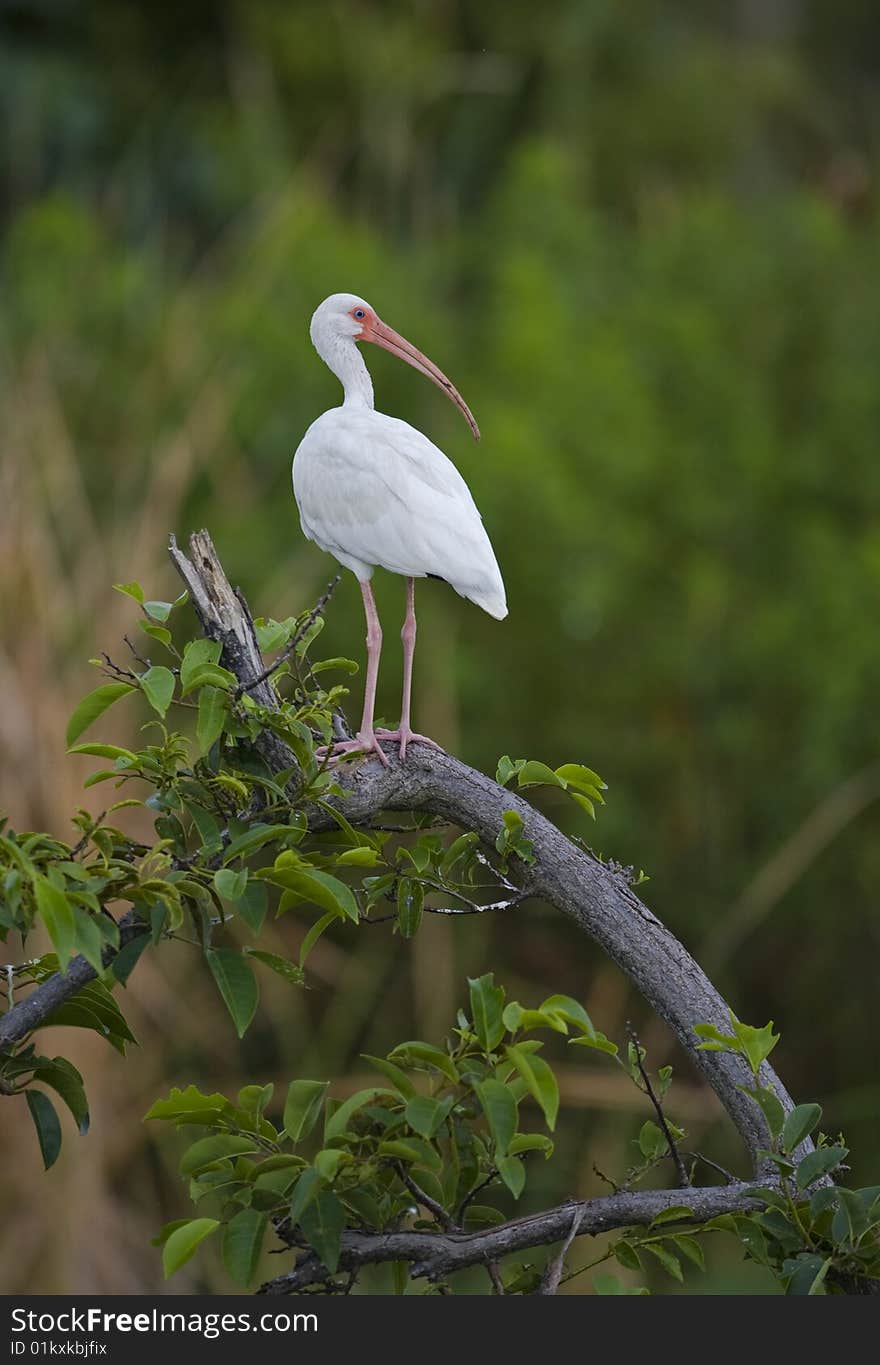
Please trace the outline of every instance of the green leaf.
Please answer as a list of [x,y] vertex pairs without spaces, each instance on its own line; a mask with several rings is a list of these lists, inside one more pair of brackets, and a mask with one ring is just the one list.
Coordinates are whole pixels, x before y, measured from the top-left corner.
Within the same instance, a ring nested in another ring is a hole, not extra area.
[[636,1248],[627,1241],[619,1241],[611,1248],[616,1259],[624,1268],[641,1273],[643,1267]]
[[389,1060],[367,1054],[362,1054],[367,1061],[391,1082],[405,1099],[412,1099],[417,1093],[414,1084],[402,1069]]
[[344,1206],[331,1190],[321,1190],[302,1212],[299,1219],[299,1225],[305,1237],[330,1273],[334,1274],[338,1267],[341,1239],[346,1223]]
[[34,885],[37,907],[58,957],[60,970],[65,970],[75,947],[75,924],[73,910],[66,896],[45,877],[39,873],[34,880]]
[[424,899],[424,889],[421,883],[407,877],[401,877],[398,884],[397,901],[397,922],[402,937],[406,939],[413,938],[421,922]]
[[85,1135],[89,1128],[89,1109],[82,1078],[76,1067],[66,1059],[60,1056],[53,1059],[40,1058],[34,1074],[34,1078],[53,1088],[67,1105],[76,1123],[80,1135]]
[[610,1055],[616,1056],[619,1050],[617,1044],[610,1040],[602,1033],[597,1030],[592,1033],[569,1039],[569,1044],[586,1046]]
[[423,1159],[423,1153],[414,1140],[404,1139],[391,1139],[380,1142],[378,1149],[379,1155],[392,1157],[412,1163],[421,1163]]
[[[125,767],[136,765],[137,757],[133,751],[124,747],[97,743],[88,743],[72,746],[69,750],[70,754],[87,754],[117,760],[117,769],[113,775],[118,775]],[[119,760],[124,760],[124,764],[119,764]]]
[[284,1129],[295,1144],[310,1134],[318,1119],[329,1082],[308,1080],[295,1080],[290,1084],[284,1109],[283,1121]]
[[302,969],[312,948],[324,931],[334,922],[342,918],[341,913],[335,910],[327,913],[312,925],[304,937],[300,946],[299,965]]
[[542,1012],[548,1012],[560,1015],[568,1022],[580,1027],[585,1033],[594,1035],[595,1031],[590,1017],[580,1003],[567,995],[555,994],[546,998],[539,1007]]
[[504,1183],[513,1195],[515,1199],[519,1198],[525,1185],[526,1177],[525,1167],[521,1161],[515,1157],[505,1156],[499,1158],[496,1163],[499,1174]]
[[258,617],[254,621],[255,632],[261,653],[270,653],[285,647],[292,635],[296,625],[295,618],[289,617],[283,622],[278,622],[272,618],[266,619]]
[[551,769],[544,763],[532,760],[525,762],[519,770],[517,780],[517,784],[520,788],[532,785],[553,785],[561,788],[565,786],[565,782]]
[[225,1268],[232,1279],[243,1287],[247,1287],[253,1278],[259,1258],[268,1222],[267,1215],[252,1208],[244,1208],[224,1226],[222,1241],[222,1257]]
[[[693,1210],[684,1204],[678,1204],[667,1208],[658,1213],[651,1221],[650,1227],[654,1228],[665,1223],[694,1218]],[[663,1146],[666,1146],[664,1138]]]
[[307,1206],[316,1196],[321,1185],[321,1179],[318,1172],[312,1167],[308,1167],[302,1173],[297,1181],[290,1204],[290,1217],[292,1223],[296,1223]]
[[323,1180],[329,1184],[335,1179],[339,1166],[345,1162],[350,1162],[351,1158],[349,1154],[338,1148],[326,1148],[319,1151],[314,1158],[314,1166]]
[[517,1002],[513,1001],[506,1005],[501,1016],[507,1032],[515,1033],[520,1030],[533,1030],[541,1028],[550,1028],[557,1032],[568,1033],[568,1027],[561,1015],[549,1011],[525,1009]]
[[653,1242],[644,1242],[640,1244],[640,1249],[648,1252],[655,1257],[671,1276],[680,1282],[683,1282],[683,1275],[678,1258],[661,1243]]
[[133,685],[123,682],[116,682],[102,685],[91,692],[79,702],[69,720],[66,733],[66,743],[69,748],[87,728],[116,701],[136,690]]
[[552,1155],[554,1148],[553,1142],[544,1134],[528,1133],[530,1134],[517,1134],[510,1140],[508,1148],[508,1155],[512,1156],[539,1149],[547,1159]]
[[505,1030],[503,1015],[505,992],[503,987],[494,985],[494,973],[489,973],[477,979],[468,978],[471,1006],[474,1023],[474,1031],[486,1052],[492,1052],[502,1040]]
[[474,1088],[485,1114],[498,1156],[505,1156],[516,1131],[518,1110],[515,1099],[509,1087],[496,1079],[490,1078],[483,1082],[476,1084]]
[[226,1097],[218,1092],[206,1095],[201,1092],[193,1084],[182,1090],[174,1086],[166,1099],[156,1101],[144,1117],[145,1121],[153,1119],[184,1123],[195,1122],[207,1125],[214,1123],[222,1116],[231,1114],[232,1107]]
[[822,1108],[816,1103],[809,1103],[796,1106],[785,1119],[781,1132],[781,1142],[782,1150],[787,1153],[792,1153],[815,1128],[821,1119],[822,1115]]
[[180,679],[182,692],[186,692],[196,671],[206,665],[219,663],[221,652],[221,642],[204,638],[200,638],[189,642],[185,647],[180,668]]
[[831,1234],[835,1242],[855,1244],[868,1228],[868,1218],[867,1213],[857,1193],[841,1187],[838,1191],[838,1207],[832,1221]]
[[565,764],[555,769],[555,773],[569,788],[573,787],[583,792],[592,799],[602,801],[601,791],[607,790],[607,784],[592,770],[580,764]]
[[642,1155],[649,1161],[656,1160],[667,1151],[667,1144],[663,1132],[656,1123],[651,1120],[646,1120],[639,1131],[638,1144]]
[[327,1142],[342,1135],[346,1131],[349,1120],[358,1110],[381,1096],[390,1096],[393,1100],[398,1098],[392,1092],[384,1088],[370,1087],[357,1092],[345,1100],[325,1122],[324,1137]]
[[242,952],[247,956],[258,960],[291,985],[303,985],[305,978],[302,968],[278,955],[262,950],[245,947]]
[[150,942],[150,936],[145,933],[141,933],[124,944],[113,960],[111,967],[113,974],[120,984],[125,985],[139,958]]
[[244,922],[254,935],[259,934],[266,916],[268,908],[268,891],[265,884],[250,879],[243,893],[235,903],[238,916]]
[[103,953],[106,943],[101,931],[100,921],[97,916],[93,916],[79,905],[75,903],[72,907],[74,918],[74,949],[85,958],[99,975],[103,970]]
[[124,1055],[126,1041],[136,1041],[110,991],[99,981],[93,981],[80,988],[74,997],[57,1007],[38,1027],[68,1026],[89,1028],[99,1032],[118,1051]]
[[158,622],[165,622],[169,617],[173,608],[173,604],[169,602],[154,600],[148,600],[143,603],[144,609],[151,619]]
[[113,589],[132,598],[142,606],[145,599],[143,590],[137,582],[132,581],[124,584],[113,584]]
[[498,762],[496,770],[496,782],[503,786],[507,784],[523,764],[524,760],[513,761],[508,755],[502,755]]
[[733,1030],[740,1050],[749,1062],[756,1076],[761,1064],[772,1052],[779,1040],[779,1034],[773,1034],[773,1020],[760,1029],[741,1023],[735,1016],[731,1015]]
[[202,1241],[215,1232],[220,1225],[219,1220],[208,1218],[201,1218],[186,1222],[171,1233],[164,1245],[162,1258],[165,1279],[169,1278],[190,1259]]
[[796,1182],[799,1189],[804,1190],[817,1179],[822,1176],[828,1174],[842,1164],[848,1154],[848,1148],[837,1145],[818,1148],[799,1162],[796,1169]]
[[60,1152],[62,1137],[60,1122],[51,1100],[43,1092],[29,1088],[24,1093],[37,1134],[44,1167],[47,1171],[55,1162]]
[[166,667],[158,665],[150,668],[140,677],[140,685],[150,704],[160,717],[164,718],[173,696],[175,688],[175,681],[173,673]]
[[207,686],[212,686],[218,688],[222,691],[229,692],[237,687],[237,678],[231,671],[214,664],[207,664],[199,667],[190,674],[188,686],[181,690],[181,696],[187,696],[197,689],[201,689]]
[[229,868],[221,868],[214,873],[213,880],[214,887],[223,899],[233,902],[239,901],[243,895],[248,883],[248,870],[234,871]]
[[405,1111],[406,1123],[419,1135],[427,1139],[432,1139],[447,1117],[454,1101],[453,1096],[442,1102],[428,1096],[416,1095],[408,1101]]
[[389,1054],[390,1059],[398,1059],[407,1064],[415,1066],[421,1063],[423,1068],[433,1068],[455,1083],[459,1081],[459,1074],[455,1064],[447,1053],[432,1045],[417,1041],[408,1041],[398,1045]]
[[767,1087],[751,1088],[740,1086],[743,1091],[756,1101],[764,1116],[773,1139],[777,1138],[782,1131],[785,1120],[785,1112],[780,1101],[772,1090]]
[[559,1105],[559,1092],[556,1078],[548,1064],[533,1053],[527,1053],[522,1044],[505,1047],[505,1055],[513,1064],[525,1082],[529,1091],[541,1107],[550,1130],[554,1131]]
[[331,875],[313,868],[277,866],[266,869],[257,874],[272,883],[295,892],[305,900],[336,914],[342,914],[354,923],[358,923],[359,915],[357,902],[350,888],[344,883]]
[[357,662],[347,658],[339,656],[314,662],[311,666],[312,673],[317,674],[332,669],[338,669],[350,675],[356,674],[359,670],[359,666]]
[[685,1256],[700,1269],[705,1271],[705,1260],[703,1250],[698,1240],[690,1235],[677,1234],[669,1239],[679,1252]]
[[786,1293],[793,1296],[807,1296],[819,1293],[832,1258],[824,1261],[821,1256],[814,1254],[803,1254],[784,1263],[784,1268],[788,1268],[790,1276]]
[[229,713],[230,703],[228,694],[214,686],[206,685],[199,691],[196,727],[196,741],[201,755],[207,754],[222,734]]
[[207,949],[205,956],[221,995],[233,1020],[239,1037],[243,1036],[255,1014],[259,999],[259,988],[252,969],[240,952],[223,948]]
[[151,638],[156,640],[167,647],[171,644],[173,638],[171,632],[163,626],[141,619],[139,622],[140,629]]
[[382,861],[380,853],[374,848],[366,846],[360,846],[355,848],[349,848],[337,856],[336,861],[339,865],[345,865],[373,867]]
[[227,1133],[220,1133],[200,1139],[190,1146],[183,1155],[179,1165],[180,1173],[185,1176],[191,1176],[219,1161],[233,1158],[258,1151],[260,1147],[253,1138]]

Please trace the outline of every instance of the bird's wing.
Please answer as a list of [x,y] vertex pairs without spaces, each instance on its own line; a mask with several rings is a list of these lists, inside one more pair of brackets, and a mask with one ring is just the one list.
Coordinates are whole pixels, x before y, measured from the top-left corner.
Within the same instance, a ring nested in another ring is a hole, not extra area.
[[294,459],[294,486],[306,534],[332,553],[407,576],[436,575],[495,615],[505,615],[504,588],[494,554],[469,488],[452,462],[426,437],[403,421],[370,411],[354,411],[342,408],[326,414],[310,428]]

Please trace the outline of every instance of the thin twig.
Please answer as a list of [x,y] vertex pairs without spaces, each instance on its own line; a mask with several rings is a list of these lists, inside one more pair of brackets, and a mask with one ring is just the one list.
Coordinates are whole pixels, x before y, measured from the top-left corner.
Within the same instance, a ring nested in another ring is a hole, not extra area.
[[324,592],[310,611],[304,622],[296,631],[287,646],[271,665],[246,683],[240,683],[234,694],[237,699],[269,679],[272,674],[290,657],[327,604],[341,579],[341,574],[337,573]]
[[570,1229],[558,1253],[548,1261],[538,1289],[534,1292],[538,1295],[553,1295],[557,1293],[564,1269],[566,1256],[577,1234],[584,1217],[584,1209],[583,1205],[575,1210]]
[[444,1231],[461,1231],[460,1227],[441,1205],[427,1194],[409,1175],[401,1163],[395,1162],[394,1166],[399,1178],[416,1200],[420,1204],[431,1212],[444,1229]]
[[458,1214],[459,1223],[463,1223],[464,1219],[464,1215],[467,1209],[479,1193],[488,1185],[497,1178],[498,1174],[497,1169],[493,1168],[484,1179],[475,1186],[464,1199],[459,1207]]
[[[482,905],[472,902],[460,907],[438,906],[423,905],[423,912],[427,914],[434,914],[446,916],[453,916],[472,915],[503,911],[513,909],[528,897],[524,894],[506,900]],[[368,917],[363,920],[363,924],[377,925],[398,919],[397,912],[375,917]]]
[[716,1162],[699,1152],[695,1151],[691,1153],[695,1160],[708,1166],[720,1174],[726,1179],[728,1183],[736,1183],[738,1177]]
[[488,1262],[486,1268],[491,1282],[493,1286],[493,1290],[496,1295],[502,1296],[506,1293],[498,1265],[494,1262]]
[[654,1090],[642,1058],[642,1048],[635,1030],[627,1023],[627,1030],[635,1049],[636,1063],[644,1085],[645,1091],[651,1101],[658,1119],[658,1122],[667,1143],[670,1155],[676,1170],[679,1186],[684,1189],[690,1186],[691,1182],[670,1129],[660,1101]]

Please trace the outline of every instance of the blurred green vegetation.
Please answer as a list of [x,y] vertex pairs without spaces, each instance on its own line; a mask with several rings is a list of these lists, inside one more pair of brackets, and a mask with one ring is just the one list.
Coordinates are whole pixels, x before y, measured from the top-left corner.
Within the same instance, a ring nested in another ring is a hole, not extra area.
[[[649,871],[648,901],[709,967],[743,1019],[780,1025],[779,1069],[798,1098],[822,1100],[830,1127],[846,1126],[857,1180],[877,1179],[880,1043],[869,1021],[880,945],[875,888],[880,870],[880,755],[873,711],[880,686],[880,441],[877,172],[880,11],[866,0],[560,1],[545,5],[389,0],[190,0],[190,4],[45,0],[4,6],[0,18],[2,510],[1,799],[15,824],[64,830],[85,770],[62,756],[65,716],[91,682],[85,662],[131,625],[109,583],[136,577],[159,597],[174,588],[164,538],[204,523],[256,611],[281,617],[315,600],[333,564],[302,539],[290,489],[290,458],[305,428],[338,394],[308,342],[308,317],[327,292],[356,290],[450,373],[481,422],[480,447],[434,389],[378,351],[369,356],[379,407],[423,428],[459,464],[482,510],[507,581],[511,617],[499,626],[435,582],[421,586],[415,722],[473,764],[492,770],[499,754],[589,763],[611,786],[596,829],[585,830],[562,804],[546,808],[605,854]],[[633,1017],[658,1064],[675,1050],[609,965],[565,923],[532,908],[511,921],[427,925],[414,946],[371,935],[327,948],[313,991],[276,996],[241,1053],[192,962],[131,979],[144,1044],[143,1090],[98,1054],[81,1064],[107,1077],[92,1132],[33,1198],[38,1161],[21,1147],[28,1192],[0,1276],[9,1290],[152,1289],[160,1271],[145,1238],[180,1211],[176,1182],[138,1120],[163,1083],[192,1080],[229,1090],[244,1079],[333,1074],[355,1084],[359,1053],[446,1026],[469,975],[490,968],[523,998],[562,990],[582,999],[609,1035]],[[580,1074],[563,1087],[564,1186],[536,1190],[546,1200],[599,1189],[593,1162],[613,1175],[643,1116]],[[387,639],[378,710],[397,716],[402,582],[376,584]],[[354,652],[362,636],[359,595],[348,574],[327,619],[327,654]],[[714,1109],[688,1078],[688,1125],[725,1162],[740,1159]],[[705,1284],[737,1293],[754,1282],[726,1263]],[[48,1256],[50,1213],[66,1180],[69,1215]],[[103,1230],[100,1253],[77,1223],[78,1200]]]

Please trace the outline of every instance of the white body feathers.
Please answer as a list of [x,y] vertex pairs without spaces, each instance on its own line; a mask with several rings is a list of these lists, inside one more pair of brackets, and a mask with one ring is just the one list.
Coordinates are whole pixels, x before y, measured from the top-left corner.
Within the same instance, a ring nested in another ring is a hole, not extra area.
[[499,620],[507,615],[505,591],[497,561],[469,489],[453,463],[421,433],[405,422],[374,411],[371,380],[356,340],[391,338],[389,349],[409,348],[403,357],[426,372],[460,404],[477,434],[476,426],[459,395],[433,364],[378,320],[370,307],[355,295],[333,295],[316,310],[311,323],[311,337],[318,352],[344,386],[344,405],[325,412],[308,429],[293,458],[293,485],[304,534],[354,573],[362,583],[370,579],[376,566],[407,577],[437,576]]

